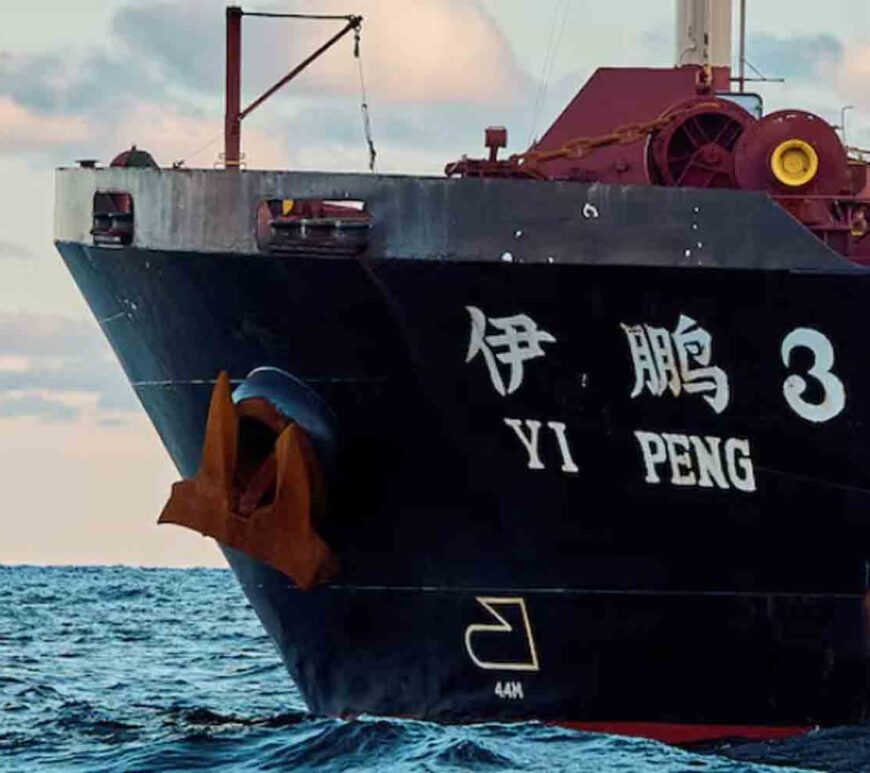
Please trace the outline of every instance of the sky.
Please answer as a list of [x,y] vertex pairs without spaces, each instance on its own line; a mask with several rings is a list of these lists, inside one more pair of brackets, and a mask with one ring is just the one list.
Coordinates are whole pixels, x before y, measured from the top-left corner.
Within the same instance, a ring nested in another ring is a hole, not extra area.
[[[180,528],[155,523],[177,475],[52,244],[53,169],[82,157],[104,161],[134,143],[151,151],[163,166],[182,159],[190,166],[212,167],[217,162],[222,128],[223,6],[220,0],[4,0],[0,6],[0,492],[0,563],[222,566],[224,561],[212,542]],[[245,9],[364,14],[362,57],[380,171],[439,174],[448,160],[481,153],[483,128],[491,123],[508,126],[511,151],[521,150],[542,133],[597,66],[672,66],[674,45],[673,0],[293,0],[250,0]],[[764,75],[786,78],[786,83],[759,85],[768,110],[800,106],[838,123],[842,106],[852,105],[847,126],[849,144],[870,148],[870,4],[863,0],[829,0],[823,7],[808,0],[748,0],[747,59]],[[243,147],[249,167],[364,171],[368,160],[361,129],[359,79],[349,39],[245,122]],[[328,23],[244,20],[244,95],[251,99],[331,33]]]

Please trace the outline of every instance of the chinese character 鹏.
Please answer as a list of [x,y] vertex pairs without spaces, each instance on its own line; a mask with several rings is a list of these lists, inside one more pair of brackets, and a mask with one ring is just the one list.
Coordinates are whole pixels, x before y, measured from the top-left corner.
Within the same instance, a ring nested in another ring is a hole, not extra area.
[[676,398],[684,391],[689,394],[700,394],[716,413],[722,413],[728,405],[730,394],[727,374],[720,368],[712,365],[712,336],[690,317],[681,315],[673,332],[643,324],[622,326],[628,341],[635,372],[635,382],[630,396],[635,399],[644,389],[659,397],[668,388]]

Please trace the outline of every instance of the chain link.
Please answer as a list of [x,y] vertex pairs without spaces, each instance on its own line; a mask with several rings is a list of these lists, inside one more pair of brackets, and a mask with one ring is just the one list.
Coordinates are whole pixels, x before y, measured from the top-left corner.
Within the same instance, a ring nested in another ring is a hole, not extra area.
[[592,137],[580,137],[569,140],[557,149],[542,151],[531,150],[512,156],[511,160],[519,164],[530,171],[543,163],[563,158],[579,160],[587,157],[598,149],[615,145],[628,145],[645,139],[650,135],[687,116],[705,108],[716,111],[721,110],[721,102],[712,101],[695,103],[688,107],[673,111],[657,119],[648,122],[627,124],[617,128],[608,133]]

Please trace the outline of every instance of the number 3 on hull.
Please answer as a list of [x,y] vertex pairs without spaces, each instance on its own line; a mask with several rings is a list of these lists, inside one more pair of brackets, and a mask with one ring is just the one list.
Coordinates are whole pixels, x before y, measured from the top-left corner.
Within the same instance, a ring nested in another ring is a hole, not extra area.
[[[476,597],[476,601],[498,622],[469,625],[465,632],[465,646],[469,656],[476,666],[485,670],[539,671],[539,662],[531,626],[524,598]],[[515,637],[524,633],[528,652],[528,659],[519,661],[490,661],[479,658],[474,649],[474,640],[479,637],[506,636],[511,635]],[[511,607],[518,607],[524,631],[518,631],[497,611],[497,607]]]
[[791,353],[794,349],[803,348],[810,350],[814,357],[812,365],[808,372],[820,385],[823,391],[823,400],[816,404],[807,401],[802,397],[808,386],[803,376],[792,374],[784,381],[783,392],[786,400],[793,411],[801,417],[813,423],[821,423],[829,421],[841,413],[847,400],[843,382],[831,372],[834,365],[834,351],[830,341],[824,334],[811,328],[797,328],[787,335],[782,342],[781,353],[783,363],[786,367],[790,366]]

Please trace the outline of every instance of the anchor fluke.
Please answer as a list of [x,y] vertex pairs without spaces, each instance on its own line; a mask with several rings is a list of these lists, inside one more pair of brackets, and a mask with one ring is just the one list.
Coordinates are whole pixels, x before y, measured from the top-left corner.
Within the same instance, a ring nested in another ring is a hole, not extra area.
[[159,518],[159,523],[171,523],[186,527],[254,557],[290,577],[300,589],[307,590],[327,581],[337,573],[338,567],[334,554],[313,528],[314,514],[322,510],[324,498],[322,480],[315,449],[302,428],[282,415],[267,398],[251,397],[233,404],[228,375],[223,371],[218,378],[212,394],[199,470],[193,478],[173,484],[171,495]]

